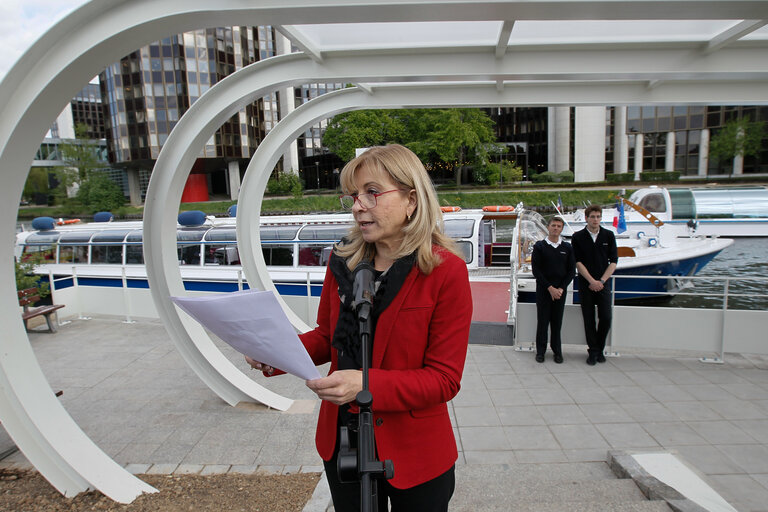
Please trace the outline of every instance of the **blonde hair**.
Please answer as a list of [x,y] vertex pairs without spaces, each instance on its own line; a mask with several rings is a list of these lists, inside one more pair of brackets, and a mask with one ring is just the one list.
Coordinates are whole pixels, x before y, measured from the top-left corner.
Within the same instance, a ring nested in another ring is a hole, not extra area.
[[[419,269],[425,274],[429,274],[441,261],[440,256],[432,251],[433,244],[443,248],[452,253],[459,255],[454,241],[443,232],[443,221],[442,214],[434,187],[423,165],[416,155],[404,146],[392,145],[372,147],[345,165],[339,178],[343,189],[348,192],[355,189],[355,174],[359,169],[364,168],[384,176],[388,175],[393,182],[404,190],[414,190],[416,194],[416,208],[408,222],[402,226],[403,239],[394,258],[399,258],[417,251]],[[348,267],[353,270],[362,260],[373,260],[375,253],[375,245],[364,241],[359,226],[355,223],[347,236],[347,244],[337,244],[335,250],[340,257],[346,258]]]

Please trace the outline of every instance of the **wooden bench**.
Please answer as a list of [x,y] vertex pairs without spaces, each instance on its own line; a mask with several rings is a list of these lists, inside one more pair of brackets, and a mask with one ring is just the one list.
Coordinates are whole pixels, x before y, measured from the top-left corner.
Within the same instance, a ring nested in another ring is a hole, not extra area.
[[25,328],[29,331],[27,320],[40,316],[44,316],[50,332],[56,332],[56,322],[52,320],[52,316],[56,314],[56,311],[66,306],[62,305],[44,305],[36,307],[29,307],[40,300],[39,288],[30,288],[18,291],[19,304],[23,307],[22,318],[24,322]]

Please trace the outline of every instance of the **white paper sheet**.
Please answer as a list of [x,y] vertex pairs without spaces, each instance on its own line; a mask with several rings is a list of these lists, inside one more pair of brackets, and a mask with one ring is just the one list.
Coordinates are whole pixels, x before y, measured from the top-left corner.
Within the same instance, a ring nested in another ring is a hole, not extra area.
[[206,328],[241,353],[273,367],[307,380],[317,379],[321,376],[272,292],[247,290],[238,292],[198,297],[171,297],[172,301]]

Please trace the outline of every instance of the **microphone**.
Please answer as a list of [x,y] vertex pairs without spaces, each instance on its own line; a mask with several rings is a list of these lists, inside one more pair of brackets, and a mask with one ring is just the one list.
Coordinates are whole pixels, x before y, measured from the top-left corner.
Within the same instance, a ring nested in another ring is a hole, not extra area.
[[375,293],[375,285],[374,270],[370,263],[364,261],[358,264],[353,271],[353,293],[354,297],[352,305],[354,310],[359,313],[360,309],[365,305],[372,307]]

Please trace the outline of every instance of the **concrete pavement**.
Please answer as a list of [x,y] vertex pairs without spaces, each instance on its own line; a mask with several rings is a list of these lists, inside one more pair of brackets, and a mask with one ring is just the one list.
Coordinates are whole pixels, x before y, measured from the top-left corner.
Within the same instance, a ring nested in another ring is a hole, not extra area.
[[[768,357],[726,353],[724,365],[703,364],[693,355],[682,353],[624,353],[592,368],[586,365],[584,347],[565,345],[565,364],[555,365],[549,353],[544,364],[535,363],[532,353],[515,351],[513,347],[472,344],[470,348],[461,391],[450,405],[459,451],[456,507],[477,495],[503,501],[506,484],[489,490],[490,479],[473,477],[486,471],[507,472],[517,482],[522,476],[574,464],[582,473],[603,472],[608,450],[672,451],[697,468],[713,488],[739,511],[768,510]],[[108,317],[64,324],[56,334],[32,333],[29,338],[53,390],[64,390],[60,399],[73,418],[100,448],[135,473],[199,472],[205,474],[231,471],[281,473],[322,471],[322,465],[314,447],[314,430],[319,403],[301,380],[286,375],[268,380],[248,368],[241,356],[224,345],[221,350],[236,365],[270,389],[297,400],[293,408],[284,414],[254,403],[230,407],[211,392],[181,360],[159,320],[144,320],[130,325]],[[0,461],[0,467],[29,464],[18,452]]]

